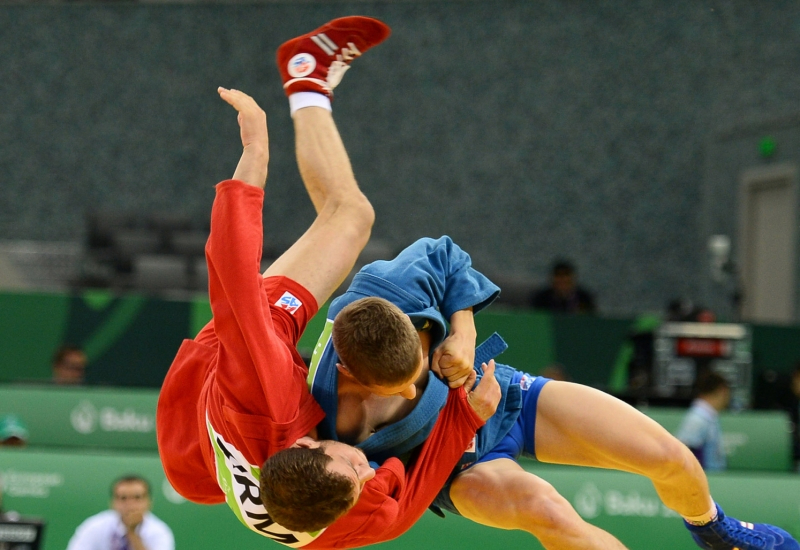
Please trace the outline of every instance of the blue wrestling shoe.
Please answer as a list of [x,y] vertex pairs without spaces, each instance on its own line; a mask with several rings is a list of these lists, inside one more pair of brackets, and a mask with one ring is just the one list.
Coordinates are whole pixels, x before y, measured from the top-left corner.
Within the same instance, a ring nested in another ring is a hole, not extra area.
[[800,545],[789,533],[773,525],[746,523],[726,516],[717,504],[718,518],[714,521],[704,526],[696,526],[684,521],[698,547],[708,550],[800,550]]

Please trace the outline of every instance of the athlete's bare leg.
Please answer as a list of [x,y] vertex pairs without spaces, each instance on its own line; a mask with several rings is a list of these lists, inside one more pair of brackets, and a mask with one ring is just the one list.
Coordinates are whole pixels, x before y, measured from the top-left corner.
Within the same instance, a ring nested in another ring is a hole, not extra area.
[[275,261],[265,272],[264,276],[284,275],[299,283],[312,293],[321,306],[347,276],[369,238],[374,218],[372,206],[357,185],[348,157],[330,112],[317,106],[298,110],[294,116],[298,165],[305,185],[317,212],[317,217],[305,234]]
[[[546,462],[621,470],[649,477],[665,505],[685,517],[701,516],[714,509],[705,474],[693,454],[660,425],[632,407],[596,389],[566,382],[551,381],[542,388],[537,405],[535,444],[537,459]],[[547,483],[526,472],[513,461],[501,459],[478,465],[457,477],[452,486],[451,497],[458,510],[465,516],[477,522],[502,528],[526,530],[538,538],[546,548],[624,548],[613,537],[584,522],[568,502]]]
[[299,283],[312,293],[320,306],[347,277],[369,237],[374,220],[372,207],[357,185],[349,159],[331,114],[332,91],[339,83],[353,60],[388,37],[390,30],[384,23],[370,18],[355,16],[336,19],[311,32],[284,43],[277,51],[278,66],[292,109],[295,130],[297,162],[306,188],[317,212],[316,220],[301,238],[266,270],[264,277],[284,275]]
[[543,462],[588,466],[620,470],[642,475],[650,479],[664,504],[684,517],[698,517],[714,509],[706,477],[701,466],[689,449],[657,423],[632,407],[613,397],[593,388],[567,382],[551,381],[543,387],[538,398],[535,440],[536,457]]
[[451,487],[450,496],[458,511],[465,517],[483,525],[508,530],[524,530],[536,537],[547,550],[624,550],[622,543],[608,533],[584,521],[565,498],[558,493],[549,483],[523,469],[514,461],[507,459],[495,459],[475,466],[457,476]]

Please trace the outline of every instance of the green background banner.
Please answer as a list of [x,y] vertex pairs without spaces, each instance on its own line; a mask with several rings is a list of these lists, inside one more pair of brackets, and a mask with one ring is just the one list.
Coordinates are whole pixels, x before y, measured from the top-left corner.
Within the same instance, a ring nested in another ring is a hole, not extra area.
[[[67,388],[7,386],[0,386],[0,416],[11,413],[18,415],[30,433],[29,445],[40,447],[127,449],[156,451],[155,418],[158,391],[150,389]],[[745,411],[738,413],[722,413],[721,420],[730,470],[788,471],[792,468],[791,445],[791,428],[787,414],[780,412]],[[642,411],[674,434],[682,420],[685,410],[646,408]]]
[[155,451],[157,447],[155,431],[155,417],[158,391],[145,389],[69,388],[29,388],[17,386],[0,387],[0,418],[5,414],[16,414],[29,431],[29,446],[69,447],[92,447]]
[[[115,477],[132,472],[144,475],[152,485],[155,514],[168,523],[174,532],[178,549],[233,548],[244,550],[280,547],[241,526],[226,505],[202,506],[184,501],[168,486],[157,455],[86,454],[0,449],[0,472],[5,488],[5,507],[29,516],[38,516],[47,519],[44,550],[63,549],[77,525],[87,517],[109,507],[109,486]],[[677,550],[696,550],[679,517],[662,505],[648,480],[634,475],[589,469],[542,465],[525,461],[525,468],[552,483],[586,520],[613,533],[632,549],[648,550],[666,548]],[[788,474],[729,474],[710,477],[711,490],[729,515],[755,522],[772,522],[800,536],[800,477]],[[542,548],[531,536],[522,532],[501,531],[477,525],[457,516],[449,515],[444,520],[427,512],[412,530],[397,540],[378,546],[386,550],[401,550],[406,548],[463,549]]]

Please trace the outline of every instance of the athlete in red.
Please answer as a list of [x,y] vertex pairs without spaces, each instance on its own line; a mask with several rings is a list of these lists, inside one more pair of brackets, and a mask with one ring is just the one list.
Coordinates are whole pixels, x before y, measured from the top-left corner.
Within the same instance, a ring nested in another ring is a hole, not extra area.
[[[165,380],[158,403],[157,430],[160,455],[168,480],[181,495],[194,502],[212,504],[226,501],[240,520],[252,530],[293,547],[340,548],[376,543],[396,537],[411,526],[432,501],[477,430],[495,410],[501,394],[491,375],[470,393],[454,389],[432,435],[407,473],[399,461],[390,460],[376,472],[357,449],[334,441],[323,445],[331,460],[329,469],[352,477],[357,504],[329,528],[310,533],[290,531],[273,522],[260,500],[259,487],[260,465],[272,455],[311,434],[324,413],[309,395],[306,382],[307,369],[294,347],[309,319],[345,278],[368,239],[375,213],[358,188],[328,105],[292,105],[299,168],[318,216],[303,236],[261,275],[259,269],[263,237],[262,208],[269,156],[266,117],[254,100],[242,92],[219,88],[220,97],[237,109],[244,151],[232,179],[218,184],[211,219],[211,233],[206,248],[213,319],[194,339],[184,341]],[[346,18],[326,25],[328,46],[342,27],[349,53],[362,52],[389,36],[384,24],[364,18]],[[425,460],[434,451],[437,458]]]

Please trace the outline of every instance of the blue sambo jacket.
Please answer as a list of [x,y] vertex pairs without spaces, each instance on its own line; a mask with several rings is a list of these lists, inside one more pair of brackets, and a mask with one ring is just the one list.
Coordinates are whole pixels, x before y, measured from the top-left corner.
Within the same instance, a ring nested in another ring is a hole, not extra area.
[[[415,326],[420,327],[427,321],[431,324],[431,353],[447,336],[447,320],[457,311],[472,307],[475,314],[491,303],[501,290],[487,278],[471,267],[470,256],[446,236],[438,239],[423,238],[412,244],[391,261],[376,261],[362,268],[355,276],[347,291],[333,301],[328,311],[326,324],[313,353],[308,379],[310,391],[327,415],[317,429],[320,439],[337,440],[336,429],[338,372],[336,365],[339,359],[333,347],[331,335],[335,317],[347,304],[364,297],[373,296],[388,299],[410,317]],[[447,385],[430,372],[428,383],[415,409],[405,419],[381,429],[358,445],[371,461],[380,463],[390,456],[402,457],[427,438],[446,399],[448,390]],[[475,454],[469,452],[462,461],[468,462],[480,457],[494,447],[507,433],[519,415],[521,398],[519,385],[509,385],[514,372],[512,368],[498,364],[495,375],[502,389],[502,398],[496,413],[478,432]],[[506,349],[506,344],[496,334],[476,349],[475,363],[478,367]]]

